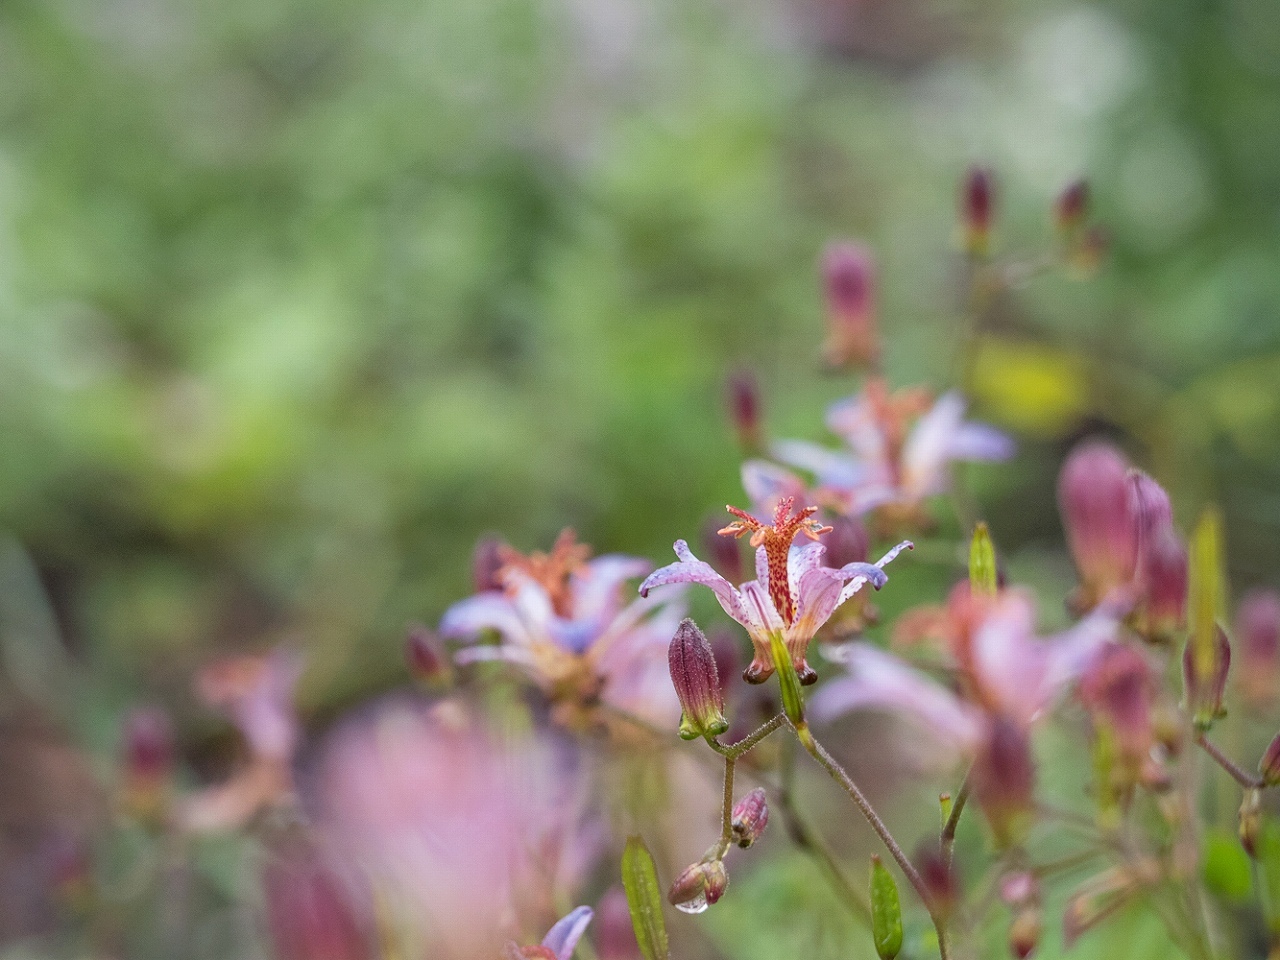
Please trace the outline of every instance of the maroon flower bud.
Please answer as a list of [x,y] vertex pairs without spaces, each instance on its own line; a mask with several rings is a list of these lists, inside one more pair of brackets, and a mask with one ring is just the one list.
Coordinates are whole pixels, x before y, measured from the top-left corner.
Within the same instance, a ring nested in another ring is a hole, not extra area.
[[693,914],[701,913],[720,899],[728,885],[728,877],[722,859],[701,861],[686,868],[673,883],[668,895],[669,902],[683,912]]
[[734,584],[739,584],[745,580],[741,542],[736,539],[720,536],[718,532],[723,526],[722,520],[712,516],[702,525],[701,534],[703,554],[719,574]]
[[1058,482],[1058,497],[1069,546],[1083,583],[1074,603],[1081,610],[1090,609],[1117,587],[1128,584],[1133,577],[1137,555],[1137,527],[1134,517],[1127,462],[1116,449],[1104,443],[1088,442],[1075,448],[1064,463]]
[[746,451],[756,451],[762,448],[762,419],[760,393],[756,377],[749,369],[741,368],[729,374],[727,382],[727,393],[730,418],[736,432],[740,444]]
[[433,687],[447,686],[452,681],[452,664],[441,640],[432,630],[421,624],[412,624],[407,631],[405,651],[408,665],[415,678]]
[[1129,503],[1129,511],[1133,519],[1137,540],[1137,549],[1141,552],[1149,540],[1163,530],[1172,529],[1173,519],[1172,506],[1167,493],[1151,476],[1142,471],[1131,469],[1127,474]]
[[625,893],[622,887],[612,887],[601,899],[596,909],[596,923],[594,945],[600,960],[641,960],[641,954],[636,938]]
[[962,187],[961,206],[961,220],[963,228],[965,249],[971,256],[983,257],[988,253],[990,232],[994,209],[994,185],[990,170],[975,166],[969,170]]
[[864,524],[857,517],[839,516],[830,521],[830,529],[822,539],[826,552],[823,559],[825,565],[834,569],[838,569],[850,563],[865,563],[868,559],[870,544],[869,534]]
[[1112,736],[1121,756],[1126,760],[1133,775],[1137,774],[1154,741],[1152,703],[1155,684],[1149,664],[1137,649],[1118,643],[1108,643],[1095,657],[1082,678],[1079,687],[1080,696],[1098,724],[1105,726]]
[[1259,763],[1259,772],[1267,786],[1274,786],[1280,783],[1280,734],[1277,734],[1265,751]]
[[978,801],[994,833],[997,843],[1003,846],[1015,845],[1023,839],[1031,823],[1034,801],[1035,768],[1028,735],[1022,727],[1007,717],[997,715],[991,723],[989,731],[972,768],[971,778],[974,796]]
[[914,863],[935,908],[944,919],[950,916],[958,903],[961,887],[960,881],[954,860],[949,863],[944,859],[937,843],[925,843],[917,850]]
[[1178,535],[1169,527],[1156,531],[1142,547],[1138,565],[1138,573],[1143,603],[1137,625],[1143,634],[1154,640],[1167,640],[1185,624],[1185,619],[1188,584],[1188,554],[1186,546]]
[[1249,593],[1243,598],[1236,612],[1236,635],[1242,668],[1237,675],[1243,697],[1255,709],[1265,709],[1274,703],[1280,675],[1280,596],[1271,591],[1259,590]]
[[474,549],[472,560],[472,572],[474,589],[476,593],[503,589],[500,576],[500,572],[506,563],[504,556],[506,544],[499,538],[494,536],[485,536],[478,541]]
[[156,784],[167,780],[172,770],[174,759],[173,729],[168,714],[159,708],[142,707],[132,710],[124,722],[123,739],[124,760],[127,774],[132,782]]
[[747,848],[757,841],[767,826],[769,814],[766,792],[763,788],[755,788],[737,802],[732,811],[731,826],[733,837],[739,847]]
[[860,245],[849,243],[838,243],[827,247],[822,266],[826,298],[827,336],[823,350],[826,363],[833,368],[842,369],[874,366],[878,360],[880,350],[876,320],[876,281],[874,261],[869,251]]
[[691,619],[686,618],[679,626],[669,646],[669,665],[671,678],[682,708],[682,716],[679,732],[683,739],[691,740],[701,736],[710,738],[724,733],[729,725],[724,715],[724,702],[713,651],[706,637]]
[[272,858],[264,869],[263,884],[268,927],[278,960],[370,960],[373,956],[369,938],[369,921],[358,914],[349,891],[315,851],[301,848]]
[[1251,857],[1257,857],[1257,843],[1262,827],[1263,815],[1262,810],[1261,791],[1256,788],[1244,791],[1239,812],[1239,836],[1241,843],[1247,854]]
[[1069,238],[1081,227],[1087,212],[1089,197],[1088,183],[1081,179],[1073,182],[1064,188],[1055,202],[1054,211],[1055,224],[1060,233]]
[[1223,701],[1231,657],[1231,648],[1226,634],[1220,626],[1215,629],[1210,655],[1203,664],[1196,654],[1194,638],[1189,640],[1184,648],[1183,661],[1184,690],[1187,707],[1192,713],[1195,725],[1200,729],[1207,729],[1215,719],[1225,715]]
[[1040,908],[1036,906],[1029,906],[1021,909],[1016,913],[1010,927],[1008,940],[1011,953],[1019,960],[1025,960],[1033,954],[1038,944],[1043,931],[1043,917]]

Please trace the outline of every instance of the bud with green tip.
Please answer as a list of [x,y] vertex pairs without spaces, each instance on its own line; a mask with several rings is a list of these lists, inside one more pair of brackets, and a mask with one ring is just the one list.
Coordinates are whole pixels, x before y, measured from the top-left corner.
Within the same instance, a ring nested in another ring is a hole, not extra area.
[[971,591],[975,596],[979,595],[994,596],[998,590],[998,576],[995,552],[986,522],[979,522],[975,528],[971,543],[969,562],[969,568]]
[[681,622],[669,645],[669,665],[671,678],[682,708],[682,716],[679,732],[682,739],[691,740],[701,737],[711,738],[724,733],[730,726],[724,715],[724,701],[713,650],[708,640],[692,619],[686,618]]
[[876,949],[881,960],[894,960],[901,949],[903,941],[903,928],[898,890],[893,877],[877,855],[872,855],[870,874],[870,897],[873,937]]
[[1264,753],[1259,763],[1259,772],[1266,786],[1273,786],[1280,785],[1280,733],[1273,739]]
[[739,847],[748,848],[761,836],[768,822],[769,812],[766,793],[763,788],[755,788],[737,802],[732,811],[731,818],[731,827],[733,838]]

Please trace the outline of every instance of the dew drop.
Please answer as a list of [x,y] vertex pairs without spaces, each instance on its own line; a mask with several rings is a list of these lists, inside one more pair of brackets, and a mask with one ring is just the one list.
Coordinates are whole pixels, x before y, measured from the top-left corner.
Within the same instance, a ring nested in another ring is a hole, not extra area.
[[699,914],[706,911],[708,907],[708,903],[705,895],[699,895],[689,900],[675,904],[676,908],[681,911],[690,914]]

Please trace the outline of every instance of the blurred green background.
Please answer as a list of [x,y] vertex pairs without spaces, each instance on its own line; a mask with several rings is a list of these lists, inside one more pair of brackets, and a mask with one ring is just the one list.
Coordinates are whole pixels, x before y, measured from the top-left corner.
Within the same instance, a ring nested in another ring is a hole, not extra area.
[[1126,0],[1096,5],[1048,0],[365,0],[14,0],[0,7],[0,462],[0,620],[9,718],[56,705],[89,742],[111,743],[115,712],[139,697],[163,698],[181,712],[192,669],[215,653],[294,639],[312,655],[302,697],[308,711],[327,711],[402,678],[402,628],[469,592],[469,551],[480,534],[496,530],[520,548],[545,547],[565,524],[598,547],[661,558],[725,502],[741,502],[738,449],[725,417],[724,376],[741,365],[757,371],[772,434],[822,438],[821,410],[856,381],[819,374],[821,248],[833,237],[865,239],[882,264],[881,320],[891,381],[949,386],[963,307],[955,242],[956,183],[973,161],[991,166],[999,184],[997,253],[1032,258],[1051,245],[1050,202],[1065,182],[1084,174],[1113,245],[1107,266],[1090,282],[1047,276],[995,304],[973,392],[978,414],[1015,431],[1023,448],[1013,465],[971,473],[1002,547],[1059,549],[1052,483],[1064,449],[1091,430],[1113,433],[1174,492],[1184,524],[1210,498],[1225,506],[1235,588],[1274,583],[1280,544],[1280,17],[1273,0]]

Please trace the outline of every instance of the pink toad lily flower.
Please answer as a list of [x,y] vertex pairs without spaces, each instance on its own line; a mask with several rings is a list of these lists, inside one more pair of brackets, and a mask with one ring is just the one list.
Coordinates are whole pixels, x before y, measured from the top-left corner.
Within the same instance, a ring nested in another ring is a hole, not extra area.
[[576,543],[572,531],[563,531],[551,552],[523,556],[507,546],[502,548],[504,564],[496,575],[503,589],[483,591],[448,608],[440,624],[440,636],[474,642],[493,630],[499,637],[499,644],[476,644],[455,655],[460,664],[485,660],[509,662],[525,673],[553,700],[567,708],[587,707],[601,700],[658,722],[673,722],[680,709],[667,678],[667,645],[685,613],[681,591],[666,591],[660,596],[623,604],[622,587],[627,580],[647,574],[652,565],[644,559],[614,554],[589,559],[589,548]]
[[827,412],[827,427],[845,441],[849,451],[836,451],[804,441],[781,441],[773,446],[774,456],[783,463],[815,474],[818,499],[839,512],[856,515],[879,508],[912,524],[921,524],[923,500],[947,491],[951,484],[951,464],[958,461],[1001,461],[1013,456],[1013,442],[1004,434],[985,424],[964,421],[965,401],[958,392],[948,392],[931,405],[927,394],[915,389],[890,393],[883,379],[871,379],[859,394],[834,404]]
[[[882,568],[912,544],[904,540],[874,564],[852,562],[836,570],[822,565],[826,549],[817,539],[829,530],[812,517],[817,508],[808,506],[792,514],[793,499],[784,496],[779,502],[770,525],[734,507],[727,508],[738,519],[721,530],[721,535],[739,537],[749,533],[756,552],[756,578],[736,588],[710,565],[694,556],[683,539],[673,545],[679,561],[653,572],[640,587],[642,597],[657,587],[675,583],[700,583],[710,588],[727,614],[747,629],[754,648],[754,659],[742,676],[750,683],[763,683],[775,670],[770,649],[770,636],[779,633],[803,683],[813,683],[817,677],[805,660],[809,643],[838,607],[869,583],[878,590],[888,579]],[[793,548],[793,539],[800,533],[816,542]]]

